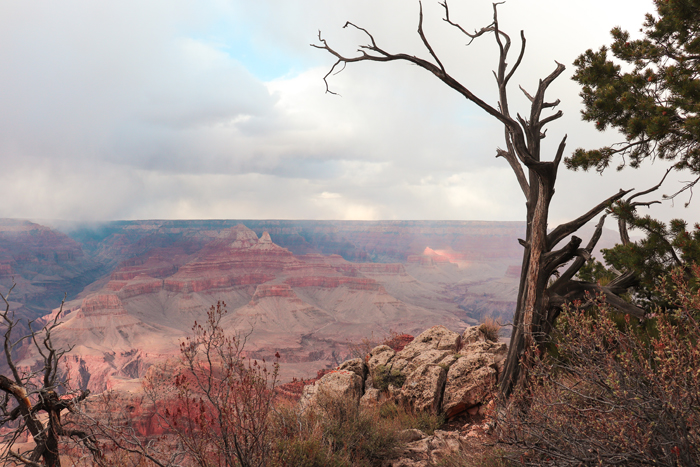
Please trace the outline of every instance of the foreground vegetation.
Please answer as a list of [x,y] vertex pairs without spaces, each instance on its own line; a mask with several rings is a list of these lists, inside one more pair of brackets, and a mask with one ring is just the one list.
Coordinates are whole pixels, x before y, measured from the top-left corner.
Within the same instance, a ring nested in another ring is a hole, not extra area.
[[671,306],[668,310],[657,309],[644,323],[622,317],[600,300],[592,310],[574,306],[561,315],[547,352],[535,358],[527,386],[522,387],[505,404],[498,421],[500,442],[518,449],[520,462],[524,465],[578,466],[583,465],[637,465],[688,466],[700,464],[700,313],[700,295],[697,285],[700,274],[700,266],[693,265],[692,280],[687,280],[683,271],[677,270],[661,278],[660,294]]

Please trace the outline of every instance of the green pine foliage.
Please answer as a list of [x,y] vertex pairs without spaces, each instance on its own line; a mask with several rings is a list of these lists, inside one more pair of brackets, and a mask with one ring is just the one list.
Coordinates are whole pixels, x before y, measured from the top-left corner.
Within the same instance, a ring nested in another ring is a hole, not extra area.
[[[603,171],[616,162],[618,171],[627,165],[636,168],[645,160],[665,159],[671,162],[671,170],[688,170],[693,178],[672,196],[687,190],[692,194],[692,187],[700,181],[700,0],[655,0],[656,14],[647,14],[639,38],[633,39],[630,33],[616,26],[611,32],[613,41],[610,47],[601,47],[598,51],[588,50],[575,61],[576,71],[573,79],[582,86],[581,96],[584,104],[583,119],[594,123],[601,132],[609,128],[619,131],[625,140],[602,148],[590,150],[579,148],[565,162],[568,168]],[[692,282],[687,265],[700,261],[700,225],[689,227],[685,221],[677,219],[667,224],[637,213],[637,207],[651,204],[622,199],[611,206],[610,212],[626,224],[628,229],[641,231],[645,236],[643,240],[625,243],[604,251],[605,265],[591,260],[578,274],[579,279],[598,282],[603,286],[622,272],[633,271],[638,284],[626,298],[650,310],[655,306],[666,309],[668,305],[658,291],[661,278],[673,268],[681,268]]]
[[585,108],[582,112],[584,120],[595,122],[596,128],[602,131],[610,127],[620,131],[625,137],[625,142],[593,150],[578,149],[566,161],[567,168],[587,170],[593,168],[601,172],[611,164],[615,155],[623,156],[618,170],[628,164],[636,168],[643,160],[656,158],[672,160],[676,170],[687,169],[700,176],[700,39],[700,0],[655,0],[656,15],[647,14],[642,30],[643,38],[633,40],[628,32],[616,27],[611,31],[613,42],[610,47],[601,47],[598,51],[588,50],[574,62],[577,69],[573,79],[583,86],[581,94]]
[[582,280],[596,282],[605,285],[616,277],[615,271],[635,271],[637,282],[631,293],[624,297],[650,311],[654,309],[667,310],[670,306],[667,297],[671,291],[663,288],[663,279],[673,268],[679,268],[685,275],[691,289],[697,291],[698,287],[697,279],[690,274],[691,264],[700,264],[700,223],[691,228],[681,219],[672,220],[668,225],[649,216],[639,216],[631,210],[625,211],[624,202],[612,207],[613,213],[624,219],[629,228],[641,230],[646,236],[641,240],[624,244],[619,244],[612,248],[603,250],[604,259],[608,267],[597,261],[591,260],[579,271],[578,276]]

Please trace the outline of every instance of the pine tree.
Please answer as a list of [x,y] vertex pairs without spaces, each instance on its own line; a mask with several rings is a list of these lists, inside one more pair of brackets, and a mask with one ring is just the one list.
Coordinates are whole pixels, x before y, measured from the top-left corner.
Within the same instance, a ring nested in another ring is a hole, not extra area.
[[[611,164],[616,155],[621,157],[618,170],[628,164],[636,169],[644,159],[662,159],[673,161],[672,169],[678,170],[688,169],[696,178],[680,190],[690,190],[700,179],[700,0],[655,0],[657,15],[647,14],[642,30],[644,38],[631,40],[629,32],[616,27],[611,31],[613,42],[610,47],[602,47],[596,52],[589,49],[573,63],[578,68],[573,79],[583,86],[581,94],[585,108],[582,112],[583,119],[594,123],[601,132],[611,126],[625,136],[625,141],[595,150],[578,149],[565,162],[569,168],[595,169],[601,172]],[[609,50],[616,60],[608,59]]]
[[[593,150],[577,149],[564,163],[571,169],[594,169],[601,173],[619,158],[618,171],[627,165],[637,169],[644,160],[663,159],[671,163],[667,172],[684,170],[692,175],[691,179],[667,198],[673,198],[684,192],[689,192],[687,207],[692,198],[692,189],[700,180],[700,0],[656,0],[656,15],[648,14],[642,28],[643,38],[631,40],[629,32],[616,28],[611,31],[613,42],[610,47],[602,47],[596,52],[588,50],[574,62],[577,69],[573,79],[582,85],[583,119],[594,122],[598,130],[616,129],[626,138],[623,142]],[[700,224],[689,230],[686,221],[677,218],[667,225],[646,215],[641,217],[637,208],[659,202],[638,202],[633,199],[643,193],[619,200],[610,209],[617,218],[621,235],[621,244],[604,252],[605,260],[611,268],[606,270],[601,264],[590,263],[578,274],[582,279],[603,281],[615,275],[610,271],[631,271],[635,273],[637,284],[635,297],[640,304],[665,306],[658,293],[658,280],[671,268],[681,268],[689,279],[689,265],[700,261]],[[627,232],[629,228],[640,229],[646,236],[643,240],[631,242]],[[657,190],[666,177],[660,183],[646,193]],[[614,58],[607,57],[610,50]]]

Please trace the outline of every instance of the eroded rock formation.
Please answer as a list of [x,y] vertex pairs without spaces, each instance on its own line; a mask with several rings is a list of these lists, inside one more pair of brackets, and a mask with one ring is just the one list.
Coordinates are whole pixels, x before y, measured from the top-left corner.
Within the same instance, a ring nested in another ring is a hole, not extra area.
[[[409,410],[443,414],[449,420],[465,412],[472,414],[483,413],[492,399],[506,353],[506,345],[492,340],[484,333],[481,326],[468,327],[461,335],[440,326],[434,326],[419,335],[398,353],[387,345],[376,346],[364,360],[359,358],[346,361],[334,370],[305,387],[299,405],[305,410],[312,408],[323,411],[326,404],[335,397],[345,401],[353,401],[361,407],[371,407],[390,402],[402,405]],[[397,457],[385,465],[393,467],[428,467],[468,447],[470,432],[436,430],[431,436],[415,428],[398,433],[404,444]]]
[[401,351],[397,352],[385,345],[375,347],[364,361],[358,358],[346,361],[333,372],[325,375],[305,389],[300,403],[304,406],[314,405],[320,394],[344,395],[362,394],[358,399],[358,404],[370,406],[391,400],[411,410],[445,414],[446,418],[452,418],[466,411],[480,407],[491,399],[507,350],[506,344],[490,340],[479,325],[470,327],[461,335],[441,326],[433,326],[419,335]]

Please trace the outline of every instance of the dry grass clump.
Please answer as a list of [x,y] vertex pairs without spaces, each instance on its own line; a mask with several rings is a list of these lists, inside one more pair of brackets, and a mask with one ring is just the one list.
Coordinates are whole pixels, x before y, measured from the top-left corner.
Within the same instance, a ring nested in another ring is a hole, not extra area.
[[271,465],[277,467],[322,467],[378,466],[390,459],[395,458],[402,443],[400,436],[401,429],[415,428],[431,433],[442,425],[443,421],[440,417],[427,414],[413,414],[391,403],[372,408],[359,408],[355,402],[325,394],[320,397],[317,405],[302,411],[298,406],[289,404],[278,408],[273,418],[277,438],[273,448],[274,453]]
[[491,317],[487,317],[484,322],[480,325],[479,329],[486,337],[489,340],[496,342],[498,341],[500,336],[501,324]]

